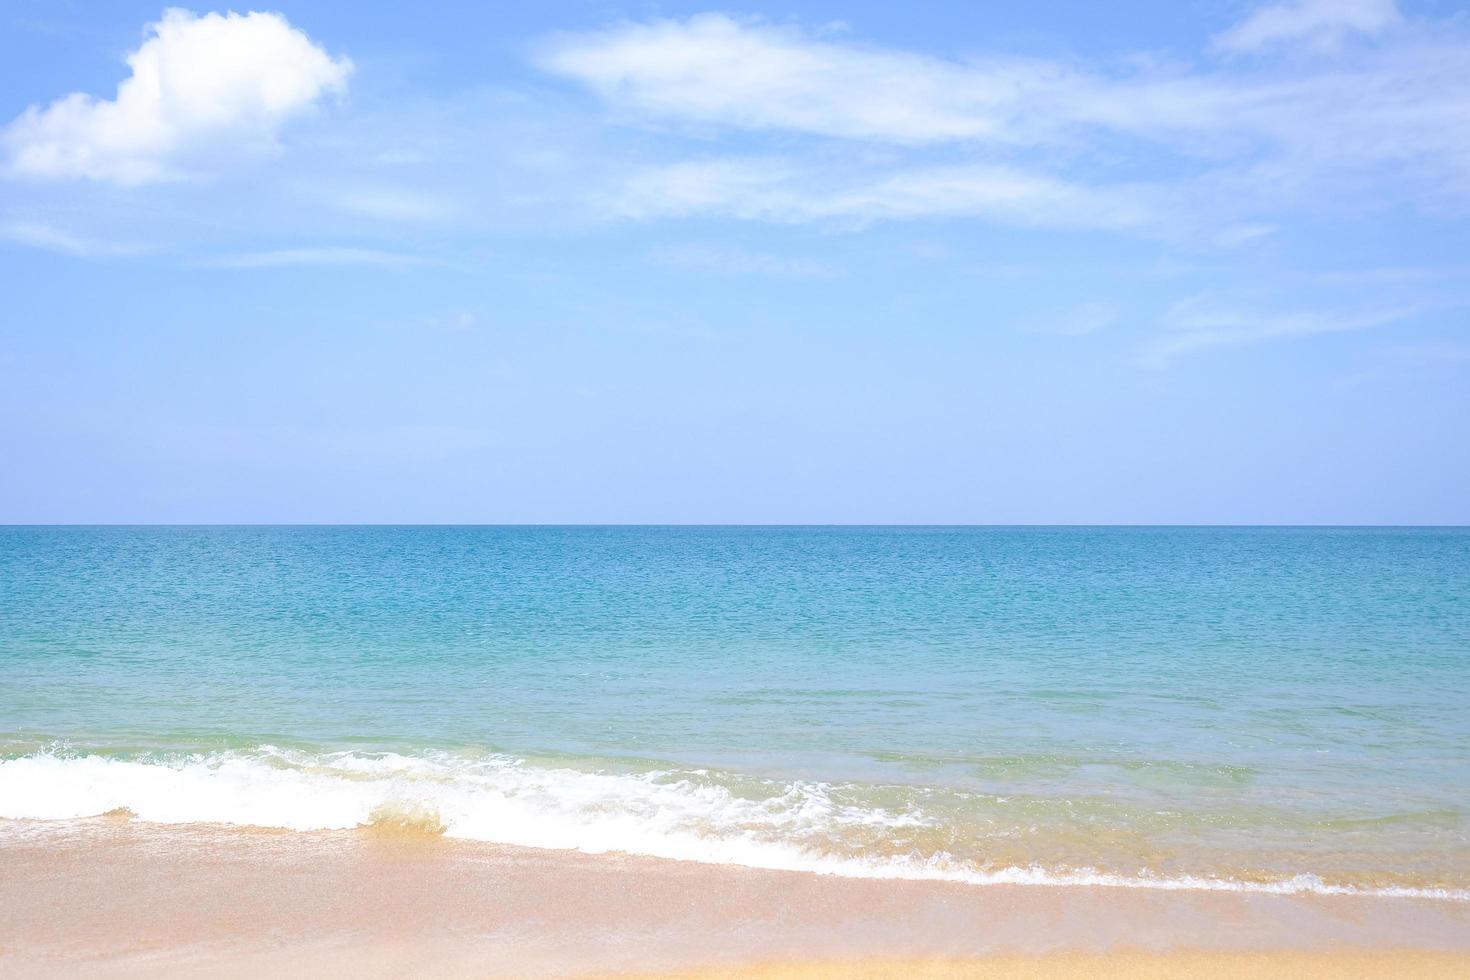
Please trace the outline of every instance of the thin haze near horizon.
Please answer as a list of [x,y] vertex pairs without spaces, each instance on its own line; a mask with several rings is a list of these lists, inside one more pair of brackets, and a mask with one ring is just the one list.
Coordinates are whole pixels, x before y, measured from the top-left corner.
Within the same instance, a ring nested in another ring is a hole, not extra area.
[[399,5],[286,0],[265,10],[17,0],[0,18],[0,523],[1141,523],[1470,524],[1470,12],[1460,4],[1382,0],[1096,4],[867,3],[438,5],[411,13]]

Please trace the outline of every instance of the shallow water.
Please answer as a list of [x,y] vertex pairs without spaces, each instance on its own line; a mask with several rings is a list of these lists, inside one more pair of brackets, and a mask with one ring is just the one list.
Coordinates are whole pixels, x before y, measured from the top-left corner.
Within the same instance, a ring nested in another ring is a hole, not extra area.
[[853,528],[3,528],[0,539],[0,816],[56,820],[125,808],[144,820],[324,829],[406,820],[457,837],[863,875],[1306,890],[1373,889],[1470,899],[1470,531],[1463,529]]

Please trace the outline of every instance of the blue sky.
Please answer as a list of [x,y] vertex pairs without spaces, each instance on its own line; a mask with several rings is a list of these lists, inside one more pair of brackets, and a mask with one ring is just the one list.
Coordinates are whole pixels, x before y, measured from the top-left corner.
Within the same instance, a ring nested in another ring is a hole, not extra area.
[[290,2],[266,11],[17,0],[0,13],[0,520],[31,522],[1149,522],[1470,523],[1470,11],[1458,4],[1378,0],[1019,4],[931,3],[430,5]]

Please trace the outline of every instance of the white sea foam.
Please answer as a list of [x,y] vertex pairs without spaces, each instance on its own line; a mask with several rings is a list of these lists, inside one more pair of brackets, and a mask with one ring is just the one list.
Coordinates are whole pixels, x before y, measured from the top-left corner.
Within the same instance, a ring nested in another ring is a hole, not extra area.
[[1365,888],[1329,883],[1309,874],[1269,883],[1186,876],[1125,876],[1089,871],[1059,872],[1038,867],[978,868],[947,854],[860,856],[835,852],[830,843],[854,833],[921,827],[931,822],[922,812],[841,803],[826,783],[801,781],[767,785],[765,793],[743,794],[697,772],[603,772],[530,764],[504,756],[470,759],[438,754],[305,753],[266,746],[254,751],[139,759],[41,754],[0,761],[0,818],[33,820],[73,819],[127,809],[139,820],[163,824],[210,823],[301,831],[350,829],[382,823],[415,823],[452,837],[537,848],[626,853],[681,860],[867,878],[936,880],[975,884],[1072,885],[1327,894],[1365,894],[1470,901],[1470,889]]

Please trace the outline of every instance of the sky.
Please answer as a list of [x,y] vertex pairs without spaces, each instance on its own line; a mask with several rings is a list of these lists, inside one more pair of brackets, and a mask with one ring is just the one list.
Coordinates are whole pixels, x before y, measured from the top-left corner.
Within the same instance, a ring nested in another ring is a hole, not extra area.
[[712,7],[681,3],[424,4],[286,0],[265,10],[12,0],[0,7],[0,523],[1470,523],[1470,4],[1381,0],[1172,0],[1155,3],[816,2]]

